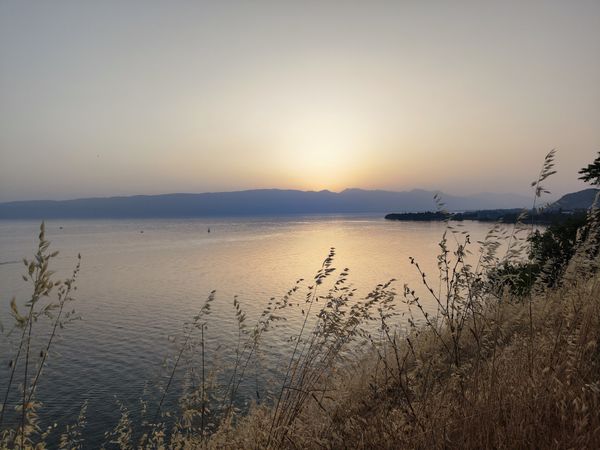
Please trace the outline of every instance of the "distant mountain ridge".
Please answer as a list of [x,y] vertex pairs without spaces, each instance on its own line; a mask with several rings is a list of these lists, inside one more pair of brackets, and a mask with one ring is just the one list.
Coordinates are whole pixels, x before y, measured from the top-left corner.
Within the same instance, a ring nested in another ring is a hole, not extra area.
[[[187,217],[307,214],[381,213],[398,212],[420,212],[435,209],[436,205],[433,199],[435,192],[418,189],[400,192],[379,190],[347,189],[339,193],[328,191],[309,191],[269,189],[191,194],[138,195],[123,197],[91,198],[58,201],[44,200],[0,203],[0,219],[104,218],[162,218]],[[440,194],[447,210],[458,211],[499,208],[517,208],[527,206],[529,198],[514,194],[494,194],[484,193],[471,196],[457,196]]]

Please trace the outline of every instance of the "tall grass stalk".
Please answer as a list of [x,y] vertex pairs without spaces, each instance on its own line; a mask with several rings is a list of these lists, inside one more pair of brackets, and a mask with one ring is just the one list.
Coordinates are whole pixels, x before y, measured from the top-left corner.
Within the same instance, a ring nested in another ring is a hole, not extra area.
[[[183,354],[186,349],[188,349],[188,345],[193,334],[196,329],[201,329],[203,334],[203,330],[205,326],[204,318],[210,314],[211,309],[211,305],[215,298],[216,291],[214,289],[209,295],[207,299],[201,308],[198,314],[195,315],[192,322],[190,323],[184,337],[183,342],[177,355],[161,397],[155,412],[152,423],[156,424],[163,404],[173,380]],[[204,346],[202,346],[202,350],[204,350]]]
[[[537,202],[544,193],[551,193],[541,184],[548,178],[557,172],[553,170],[556,151],[557,150],[553,149],[545,156],[541,170],[536,180],[531,183],[531,185],[534,189],[530,234],[532,237],[535,229],[535,218],[537,214]],[[530,375],[532,374],[533,360],[533,343],[534,337],[533,322],[532,293],[531,290],[528,297],[529,311],[530,333]],[[532,268],[530,264],[529,269],[529,277],[532,278]]]
[[294,363],[296,354],[310,314],[317,295],[318,286],[325,280],[334,269],[331,266],[335,253],[335,249],[331,248],[329,253],[323,262],[321,268],[315,277],[315,283],[308,294],[307,301],[308,307],[300,330],[295,340],[295,344],[291,355],[277,400],[269,433],[269,439],[267,443],[267,447],[270,444],[271,438],[278,416],[280,404],[285,390],[289,386],[286,386],[290,372]]

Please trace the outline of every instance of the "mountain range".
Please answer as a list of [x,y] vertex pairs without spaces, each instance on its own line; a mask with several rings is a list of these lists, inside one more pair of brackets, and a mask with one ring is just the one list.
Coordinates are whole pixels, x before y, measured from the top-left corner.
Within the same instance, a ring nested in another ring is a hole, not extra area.
[[[163,218],[186,217],[314,214],[414,212],[436,210],[434,198],[436,192],[418,189],[400,192],[379,190],[347,189],[339,193],[326,190],[318,191],[285,190],[277,189],[261,189],[240,191],[192,194],[181,193],[173,194],[125,196],[121,197],[89,198],[55,201],[51,200],[23,201],[0,203],[0,219],[106,218]],[[530,198],[515,194],[484,193],[468,196],[439,194],[447,210],[460,211],[496,208],[516,208],[525,207],[531,202]]]

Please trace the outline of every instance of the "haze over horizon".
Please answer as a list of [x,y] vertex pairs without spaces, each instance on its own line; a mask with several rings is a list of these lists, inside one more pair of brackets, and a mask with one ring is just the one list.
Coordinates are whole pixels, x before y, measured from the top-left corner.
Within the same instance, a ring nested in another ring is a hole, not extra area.
[[[161,196],[188,195],[219,194],[229,194],[266,191],[287,191],[307,193],[316,193],[327,192],[335,194],[340,194],[352,191],[396,193],[415,193],[440,194],[455,197],[455,193],[438,190],[431,190],[420,188],[415,188],[403,190],[373,189],[365,189],[353,187],[338,190],[322,189],[315,190],[307,189],[279,188],[260,188],[233,190],[194,192],[166,192],[151,194],[138,193],[126,194],[119,194],[103,196],[99,196],[60,198],[41,198],[18,200],[0,201],[0,204],[18,202],[55,201],[64,201],[93,199],[126,198],[144,196],[156,197]],[[478,197],[494,196],[510,198],[512,197],[517,198],[530,199],[527,195],[510,192],[476,192],[462,196],[466,198],[473,197]],[[550,198],[555,199],[562,196],[551,193]]]
[[490,192],[529,194],[529,182],[536,177],[545,153],[557,147],[557,174],[547,182],[554,197],[587,187],[577,180],[577,171],[592,161],[600,147],[600,3],[596,1],[418,2],[226,2],[57,2],[3,1],[0,12],[0,202],[39,199],[64,199],[142,194],[219,192],[263,188],[340,191],[349,187],[403,191],[419,188],[463,195]]

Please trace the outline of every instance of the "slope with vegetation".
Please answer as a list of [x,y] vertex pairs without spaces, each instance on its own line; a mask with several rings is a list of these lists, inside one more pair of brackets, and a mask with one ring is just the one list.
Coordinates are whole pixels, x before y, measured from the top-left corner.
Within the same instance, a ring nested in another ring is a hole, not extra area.
[[594,202],[597,195],[600,190],[595,188],[591,188],[564,195],[558,200],[550,205],[548,209],[550,211],[562,211],[569,212],[584,211],[591,207]]

